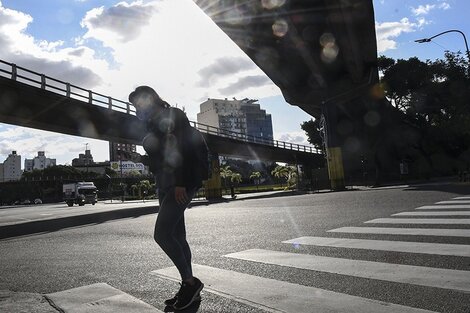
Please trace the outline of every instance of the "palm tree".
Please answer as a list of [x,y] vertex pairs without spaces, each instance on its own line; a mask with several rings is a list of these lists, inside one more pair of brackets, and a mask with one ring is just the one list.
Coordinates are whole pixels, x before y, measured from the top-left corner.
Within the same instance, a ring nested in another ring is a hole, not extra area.
[[231,181],[232,183],[236,183],[237,184],[241,182],[242,181],[242,177],[240,173],[235,173],[237,172],[233,173],[232,172]]
[[288,175],[288,170],[286,166],[279,165],[273,170],[272,170],[271,174],[276,178],[281,179],[281,187],[282,185],[282,181],[283,179],[287,179]]
[[292,166],[287,166],[288,168],[288,172],[287,181],[288,185],[287,188],[294,188],[297,184],[298,173],[297,172],[297,168],[298,167],[290,165]]
[[220,176],[223,180],[224,182],[224,186],[226,189],[227,185],[227,179],[232,177],[233,173],[233,171],[229,168],[231,167],[227,165],[225,166],[220,167]]
[[259,181],[261,177],[261,173],[257,171],[253,172],[252,173],[250,176],[250,179],[253,179],[256,185],[258,191],[258,189]]
[[285,179],[287,183],[287,185],[286,189],[289,188],[294,187],[297,183],[297,169],[295,166],[289,165],[283,166],[279,165],[270,173],[275,177],[281,179]]

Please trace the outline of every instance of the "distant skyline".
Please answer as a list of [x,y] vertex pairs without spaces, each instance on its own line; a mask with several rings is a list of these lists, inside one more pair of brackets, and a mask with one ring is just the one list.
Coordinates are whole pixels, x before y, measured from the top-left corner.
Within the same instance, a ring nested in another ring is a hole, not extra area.
[[[120,99],[127,100],[127,94],[140,84],[152,85],[162,97],[173,105],[184,106],[190,119],[195,120],[201,102],[208,98],[247,98],[258,99],[262,109],[272,115],[275,139],[307,144],[305,135],[299,124],[312,118],[300,109],[285,102],[278,87],[190,0],[127,1],[105,0],[0,0],[0,58],[65,81]],[[456,51],[465,51],[463,40],[459,34],[450,34],[437,38],[428,44],[416,44],[415,39],[432,36],[442,31],[455,28],[467,33],[468,29],[467,14],[470,10],[469,1],[449,0],[408,1],[404,0],[374,0],[378,53],[397,59],[415,56],[423,60],[442,58],[445,50]],[[49,157],[56,158],[58,164],[68,163],[85,150],[86,142],[96,161],[103,161],[109,158],[108,143],[101,141],[0,124],[0,162],[4,161],[10,152],[15,149],[24,158],[34,157],[38,151],[45,151]]]

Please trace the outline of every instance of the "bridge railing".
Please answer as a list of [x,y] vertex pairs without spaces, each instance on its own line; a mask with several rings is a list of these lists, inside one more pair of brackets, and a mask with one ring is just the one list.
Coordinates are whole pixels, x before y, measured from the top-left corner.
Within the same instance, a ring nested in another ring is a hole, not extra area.
[[314,147],[298,144],[275,140],[271,138],[261,137],[249,135],[242,133],[226,129],[223,129],[208,125],[192,121],[190,121],[191,126],[195,127],[202,132],[206,133],[234,139],[251,143],[255,143],[267,145],[292,150],[311,153],[322,153]]
[[16,81],[20,82],[65,96],[89,103],[95,105],[130,114],[135,113],[135,109],[130,103],[123,101],[98,93],[92,91],[45,75],[16,65],[16,64],[0,60],[0,76],[6,77]]
[[[135,109],[130,103],[101,94],[45,75],[16,65],[16,64],[0,60],[0,76],[4,77],[64,96],[113,110],[135,115]],[[226,129],[219,128],[191,121],[191,124],[202,132],[252,143],[268,145],[291,150],[312,153],[322,153],[314,147],[281,141],[275,140],[270,138],[253,136]]]

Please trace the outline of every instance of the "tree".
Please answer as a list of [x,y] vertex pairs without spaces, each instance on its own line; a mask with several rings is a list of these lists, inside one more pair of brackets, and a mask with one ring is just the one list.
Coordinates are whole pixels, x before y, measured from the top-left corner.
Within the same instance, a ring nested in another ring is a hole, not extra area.
[[138,185],[136,184],[134,184],[130,186],[131,190],[133,196],[136,196],[136,192],[138,189]]
[[283,165],[278,165],[272,172],[273,176],[282,180],[284,180],[288,183],[286,188],[290,188],[294,187],[297,183],[297,169],[295,166],[289,165],[281,166]]
[[[41,170],[36,169],[30,172],[23,172],[22,177],[23,180],[39,180],[68,179],[72,179],[79,180],[85,178],[86,173],[82,172],[71,166],[65,165],[57,165],[55,166],[51,166]],[[98,174],[93,172],[89,172],[87,176],[94,177],[98,176]]]
[[231,178],[231,177],[233,174],[232,169],[231,171],[230,166],[226,165],[227,166],[221,166],[220,169],[220,177],[223,179],[224,183],[225,188],[227,185],[227,179]]
[[251,176],[250,174],[250,179],[253,179],[256,185],[258,191],[258,187],[261,176],[261,173],[257,171],[254,172],[252,172]]
[[238,184],[242,181],[242,177],[240,173],[232,173],[231,177],[230,178],[231,182],[237,184]]
[[138,185],[139,189],[139,196],[142,196],[142,192],[144,194],[144,198],[148,193],[151,188],[151,184],[149,180],[141,180]]
[[312,119],[310,120],[302,123],[301,125],[302,131],[303,129],[306,133],[308,142],[310,143],[324,154],[325,154],[322,136],[321,133],[321,129],[320,120],[318,119]]

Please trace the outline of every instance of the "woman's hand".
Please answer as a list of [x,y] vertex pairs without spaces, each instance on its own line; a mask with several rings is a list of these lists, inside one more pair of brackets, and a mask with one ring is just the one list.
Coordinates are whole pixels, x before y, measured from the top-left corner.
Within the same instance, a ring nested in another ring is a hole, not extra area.
[[178,204],[182,205],[188,202],[189,199],[188,198],[185,187],[176,186],[175,189],[175,199]]

